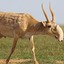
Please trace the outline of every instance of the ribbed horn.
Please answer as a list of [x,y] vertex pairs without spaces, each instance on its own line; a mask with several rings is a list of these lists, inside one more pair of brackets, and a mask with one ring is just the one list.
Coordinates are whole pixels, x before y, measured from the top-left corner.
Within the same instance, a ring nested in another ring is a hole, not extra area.
[[46,13],[44,9],[44,5],[42,3],[42,10],[47,20],[47,22],[50,22],[50,20]]
[[50,3],[49,4],[49,8],[52,15],[52,21],[55,22],[55,15],[53,11]]

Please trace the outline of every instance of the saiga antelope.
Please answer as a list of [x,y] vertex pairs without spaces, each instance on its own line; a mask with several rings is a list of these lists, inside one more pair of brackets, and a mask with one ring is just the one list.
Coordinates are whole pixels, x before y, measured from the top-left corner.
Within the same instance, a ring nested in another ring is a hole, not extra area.
[[29,38],[29,39],[32,44],[32,48],[33,56],[34,64],[39,64],[36,58],[35,51],[35,47],[33,39],[33,35],[37,35],[41,34],[44,35],[48,35],[56,37],[56,39],[58,39],[60,41],[64,40],[63,39],[63,32],[60,26],[55,23],[55,16],[52,9],[51,5],[49,5],[49,8],[52,16],[52,20],[50,20],[46,13],[44,9],[44,7],[42,4],[42,10],[46,19],[46,21],[42,22],[40,22],[33,18],[31,15],[23,13],[14,13],[0,12],[0,38],[5,37],[9,37],[14,38],[14,39],[11,51],[9,56],[6,61],[6,64],[8,64],[9,61],[11,56],[15,49],[17,42],[19,38],[23,38],[24,37]]

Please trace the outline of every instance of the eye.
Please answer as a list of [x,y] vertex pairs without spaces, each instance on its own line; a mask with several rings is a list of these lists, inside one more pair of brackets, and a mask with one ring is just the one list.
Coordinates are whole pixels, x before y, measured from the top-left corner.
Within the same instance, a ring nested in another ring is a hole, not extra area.
[[46,26],[49,28],[51,28],[51,25],[48,25],[50,26]]

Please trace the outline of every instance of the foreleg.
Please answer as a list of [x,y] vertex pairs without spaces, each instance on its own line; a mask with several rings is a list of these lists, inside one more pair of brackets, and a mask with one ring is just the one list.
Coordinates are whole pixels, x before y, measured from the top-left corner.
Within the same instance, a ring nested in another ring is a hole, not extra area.
[[33,56],[34,64],[39,64],[36,58],[35,51],[35,47],[34,43],[33,36],[30,37],[30,41],[32,44],[32,50]]
[[6,61],[6,64],[8,64],[9,61],[11,56],[13,53],[15,49],[18,39],[19,38],[15,37],[13,43],[11,51],[9,56]]

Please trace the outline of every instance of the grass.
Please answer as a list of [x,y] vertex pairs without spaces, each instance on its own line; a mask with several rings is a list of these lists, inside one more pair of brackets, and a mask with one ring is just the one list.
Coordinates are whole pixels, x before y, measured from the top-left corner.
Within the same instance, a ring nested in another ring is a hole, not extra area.
[[[45,36],[39,35],[40,36],[35,36],[34,39],[35,44],[36,48],[36,55],[37,59],[40,63],[41,64],[57,64],[56,61],[64,61],[64,40],[63,42],[59,42],[54,38],[49,36]],[[31,44],[28,39],[19,39],[15,50],[12,56],[11,55],[11,59],[23,59],[32,58]],[[13,40],[12,38],[4,38],[0,39],[0,59],[6,59],[8,56],[9,55]],[[30,62],[26,63],[27,64],[31,64],[33,63],[28,63]],[[25,63],[21,63],[24,64],[25,64]]]

